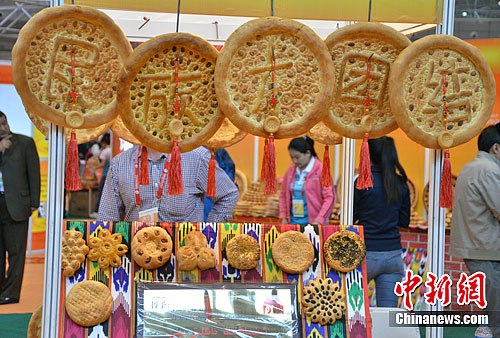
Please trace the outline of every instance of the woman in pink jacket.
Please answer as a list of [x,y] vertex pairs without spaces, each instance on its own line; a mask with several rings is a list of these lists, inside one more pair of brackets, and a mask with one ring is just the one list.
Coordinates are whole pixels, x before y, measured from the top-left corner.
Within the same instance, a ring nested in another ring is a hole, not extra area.
[[292,139],[288,147],[289,152],[292,162],[284,176],[281,188],[280,201],[280,217],[282,223],[299,224],[303,225],[310,224],[327,224],[332,211],[335,199],[333,187],[322,187],[321,182],[322,164],[318,159],[314,147],[314,141],[306,136]]

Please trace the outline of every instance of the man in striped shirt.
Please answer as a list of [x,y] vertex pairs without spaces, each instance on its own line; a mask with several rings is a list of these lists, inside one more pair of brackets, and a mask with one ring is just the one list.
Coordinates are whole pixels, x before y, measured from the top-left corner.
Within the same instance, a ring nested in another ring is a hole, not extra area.
[[[208,179],[208,169],[210,157],[210,152],[203,147],[181,154],[184,191],[181,195],[167,195],[168,185],[168,178],[166,179],[163,187],[159,186],[165,163],[169,160],[169,155],[161,153],[148,149],[148,163],[149,185],[139,185],[139,195],[135,194],[134,183],[137,178],[135,167],[135,162],[141,163],[141,146],[135,146],[112,159],[104,187],[99,208],[98,220],[109,221],[139,221],[139,210],[146,210],[151,208],[158,207],[158,215],[159,221],[181,222],[203,222],[204,200]],[[231,219],[233,210],[239,197],[238,189],[221,168],[216,165],[216,193],[213,199],[213,207],[208,217],[207,222],[224,222]],[[141,202],[140,208],[136,201],[138,197]],[[161,198],[156,198],[160,188]]]

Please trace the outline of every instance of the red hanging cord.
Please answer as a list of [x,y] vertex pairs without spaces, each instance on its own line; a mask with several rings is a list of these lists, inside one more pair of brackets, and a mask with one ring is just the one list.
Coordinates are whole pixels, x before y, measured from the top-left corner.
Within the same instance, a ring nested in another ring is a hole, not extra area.
[[[180,149],[178,145],[178,140],[176,136],[173,141],[173,147],[171,153],[170,162],[170,166],[168,174],[168,195],[178,195],[183,193],[184,191],[182,176],[182,170]],[[179,97],[179,63],[176,57],[174,64],[175,90],[174,114],[176,119],[178,119],[181,104]]]
[[328,145],[325,145],[323,160],[323,164],[321,176],[321,185],[324,187],[330,187],[333,185],[330,168],[329,147]]
[[[450,153],[448,149],[444,149],[444,158],[441,177],[440,192],[440,207],[445,208],[452,208],[453,202],[452,170],[451,167]],[[443,127],[446,132],[447,129],[447,120],[449,112],[447,105],[446,90],[446,75],[445,71],[442,71],[442,82],[441,80],[443,91],[443,113],[442,117]]]
[[[373,188],[369,148],[368,141],[369,137],[368,133],[365,133],[361,147],[360,155],[359,174],[356,186],[356,188],[360,190],[364,190]],[[369,112],[370,98],[369,86],[371,81],[371,63],[372,55],[367,59],[366,66],[366,93],[364,107],[365,105],[365,113],[368,114]]]
[[208,173],[208,178],[206,195],[210,197],[214,197],[216,192],[216,163],[214,153],[215,152],[211,151],[211,157],[209,162]]
[[[76,191],[81,189],[81,183],[79,171],[79,165],[78,146],[76,138],[76,134],[74,130],[72,130],[67,150],[67,157],[68,157],[65,170],[65,189],[69,191]],[[69,92],[69,96],[72,101],[72,109],[76,110],[77,99],[79,95],[76,88],[75,78],[76,70],[76,53],[75,49],[72,49],[71,54],[71,89]]]

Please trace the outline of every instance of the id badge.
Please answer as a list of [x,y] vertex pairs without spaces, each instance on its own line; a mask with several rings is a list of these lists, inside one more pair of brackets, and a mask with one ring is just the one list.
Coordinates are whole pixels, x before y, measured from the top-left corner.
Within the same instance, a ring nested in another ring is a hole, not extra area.
[[139,212],[139,220],[140,222],[151,223],[157,223],[158,221],[158,207],[154,207],[149,209],[141,210]]
[[292,214],[296,217],[304,217],[304,203],[303,199],[292,199]]

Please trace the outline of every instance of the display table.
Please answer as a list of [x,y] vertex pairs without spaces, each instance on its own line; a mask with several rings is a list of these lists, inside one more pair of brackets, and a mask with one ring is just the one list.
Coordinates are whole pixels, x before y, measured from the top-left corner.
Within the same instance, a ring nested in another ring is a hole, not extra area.
[[[62,277],[61,308],[61,336],[78,338],[95,337],[133,337],[135,332],[135,280],[171,282],[238,283],[297,283],[300,296],[304,284],[318,276],[329,277],[341,283],[346,296],[346,315],[332,326],[322,326],[309,322],[302,316],[302,337],[371,337],[371,324],[367,299],[366,267],[364,263],[352,272],[341,274],[329,268],[323,259],[322,250],[323,242],[333,233],[340,230],[340,226],[317,226],[277,225],[253,223],[163,223],[157,224],[166,229],[171,236],[174,244],[173,253],[169,261],[161,268],[150,271],[141,268],[131,260],[130,245],[132,235],[146,224],[133,222],[66,221],[64,225],[66,229],[75,229],[83,233],[85,239],[96,235],[100,229],[108,229],[114,233],[123,234],[123,243],[128,245],[129,251],[122,259],[122,267],[103,270],[96,263],[86,259],[83,267],[78,270],[74,276],[68,278]],[[64,298],[75,284],[86,279],[99,280],[110,287],[114,303],[112,316],[107,322],[87,329],[74,324],[64,311]],[[315,258],[309,270],[300,275],[286,274],[277,267],[272,259],[271,248],[279,234],[289,230],[299,230],[308,236],[315,249]],[[208,239],[208,244],[216,253],[218,267],[205,271],[177,271],[175,261],[175,251],[184,244],[185,235],[194,230],[201,230]],[[227,243],[236,234],[245,233],[257,239],[261,247],[261,259],[256,268],[245,272],[235,269],[227,263],[225,248]],[[349,227],[363,238],[362,227]]]

